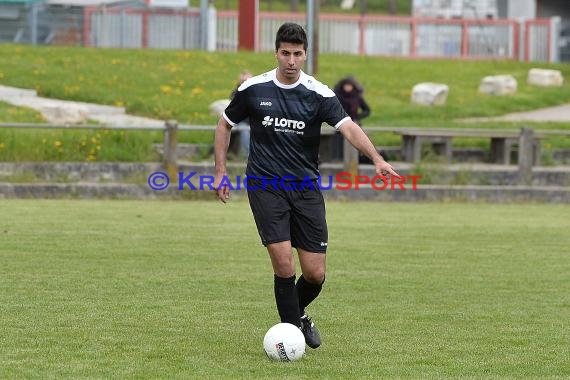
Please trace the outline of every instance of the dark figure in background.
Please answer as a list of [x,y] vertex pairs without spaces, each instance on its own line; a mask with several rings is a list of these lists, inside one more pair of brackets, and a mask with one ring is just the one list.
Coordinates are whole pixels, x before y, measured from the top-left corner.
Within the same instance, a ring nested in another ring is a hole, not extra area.
[[[363,96],[364,90],[361,84],[352,76],[347,76],[339,81],[334,88],[334,92],[345,110],[355,123],[361,126],[361,120],[369,116],[370,112],[370,109]],[[332,137],[332,156],[333,160],[343,160],[343,136],[339,133],[335,133]]]
[[[239,144],[239,148],[232,145],[229,150],[239,150],[239,155],[246,158],[249,156],[250,142],[250,128],[248,120],[244,120],[238,124],[238,129],[232,131],[232,137],[238,136]],[[230,95],[230,100],[234,100],[233,99],[238,90],[239,86],[249,79],[253,76],[251,72],[247,70],[245,70],[240,73],[236,87],[234,89]]]
[[234,89],[230,95],[230,100],[232,100],[237,92],[240,85],[244,83],[245,81],[253,76],[251,72],[247,70],[245,70],[240,73],[236,87]]

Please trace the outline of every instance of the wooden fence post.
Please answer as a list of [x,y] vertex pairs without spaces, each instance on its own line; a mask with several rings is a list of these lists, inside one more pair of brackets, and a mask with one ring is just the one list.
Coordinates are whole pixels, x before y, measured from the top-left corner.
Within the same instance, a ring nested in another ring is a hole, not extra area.
[[178,168],[177,165],[177,137],[178,125],[177,121],[173,120],[168,120],[165,125],[164,136],[164,155],[163,157],[165,170],[171,181],[176,181]]
[[532,185],[532,168],[534,160],[533,153],[533,149],[534,131],[530,128],[525,127],[521,129],[519,140],[518,155],[518,181],[520,185]]
[[346,138],[342,140],[344,145],[343,150],[344,153],[343,158],[343,165],[344,171],[350,173],[354,177],[359,174],[359,152],[351,144]]

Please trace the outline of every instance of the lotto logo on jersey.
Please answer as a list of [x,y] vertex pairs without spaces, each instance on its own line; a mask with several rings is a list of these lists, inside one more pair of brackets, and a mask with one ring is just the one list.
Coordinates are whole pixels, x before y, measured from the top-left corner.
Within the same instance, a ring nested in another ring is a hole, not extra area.
[[266,127],[268,126],[272,126],[273,122],[273,119],[269,116],[265,116],[262,122],[262,125]]
[[272,126],[276,127],[275,131],[283,131],[276,128],[286,128],[290,130],[301,130],[305,128],[305,123],[302,121],[293,120],[289,119],[275,117],[273,118],[269,116],[265,116],[261,124],[266,127],[268,126]]

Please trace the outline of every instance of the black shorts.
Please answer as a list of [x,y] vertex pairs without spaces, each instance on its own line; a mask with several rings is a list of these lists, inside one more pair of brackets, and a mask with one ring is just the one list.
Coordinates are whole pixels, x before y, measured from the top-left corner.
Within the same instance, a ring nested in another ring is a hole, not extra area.
[[290,240],[293,247],[302,249],[311,252],[326,253],[328,242],[328,233],[324,200],[322,194],[315,181],[313,188],[305,187],[288,190],[279,186],[275,187],[270,185],[262,186],[262,180],[247,179],[248,187],[247,191],[250,205],[263,246],[270,244]]

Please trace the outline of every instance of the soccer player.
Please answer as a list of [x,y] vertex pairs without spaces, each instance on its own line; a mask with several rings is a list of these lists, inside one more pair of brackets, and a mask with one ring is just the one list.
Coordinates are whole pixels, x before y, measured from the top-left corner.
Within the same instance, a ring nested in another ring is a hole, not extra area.
[[[397,175],[392,166],[378,154],[373,144],[362,130],[346,113],[332,90],[301,70],[307,57],[307,38],[304,29],[296,23],[285,23],[277,31],[275,43],[275,55],[278,64],[277,68],[249,79],[242,84],[219,120],[215,133],[215,184],[217,197],[224,203],[229,199],[230,189],[227,181],[226,160],[231,128],[248,117],[251,131],[250,153],[246,171],[249,202],[262,243],[267,248],[274,272],[274,289],[276,304],[280,320],[300,327],[310,348],[317,348],[321,343],[320,333],[304,309],[320,294],[325,278],[325,269],[328,234],[323,197],[318,187],[318,155],[321,124],[325,122],[337,129],[356,148],[372,160],[377,174],[386,176]],[[296,267],[292,247],[297,251],[302,273],[296,282]]]

